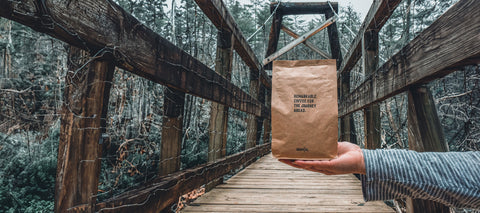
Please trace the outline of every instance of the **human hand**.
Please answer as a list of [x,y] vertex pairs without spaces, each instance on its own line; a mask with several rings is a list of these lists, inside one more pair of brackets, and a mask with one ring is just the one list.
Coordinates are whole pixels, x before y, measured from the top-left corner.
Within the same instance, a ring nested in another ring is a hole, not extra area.
[[328,175],[332,175],[347,174],[352,173],[365,174],[366,172],[363,154],[361,148],[354,144],[347,142],[338,142],[338,157],[334,159],[327,161],[309,160],[294,160],[280,159],[279,161],[287,164],[294,167],[304,169],[311,171],[318,172]]

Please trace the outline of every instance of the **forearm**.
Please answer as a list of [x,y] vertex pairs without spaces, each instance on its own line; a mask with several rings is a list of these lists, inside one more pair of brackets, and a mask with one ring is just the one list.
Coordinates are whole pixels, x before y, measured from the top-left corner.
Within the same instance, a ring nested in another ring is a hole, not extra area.
[[362,186],[365,200],[385,200],[408,197],[432,200],[451,206],[467,208],[480,208],[480,152],[468,152],[460,153],[456,152],[438,153],[418,153],[413,151],[399,150],[363,150],[366,169],[366,175],[362,176]]

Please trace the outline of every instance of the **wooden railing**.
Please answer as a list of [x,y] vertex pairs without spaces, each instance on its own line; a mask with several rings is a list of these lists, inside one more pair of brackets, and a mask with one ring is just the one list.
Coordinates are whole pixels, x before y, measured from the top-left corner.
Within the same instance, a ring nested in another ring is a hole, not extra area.
[[[480,9],[480,1],[472,0],[461,0],[452,7],[384,64],[378,68],[378,32],[400,1],[396,0],[380,0],[374,2],[353,44],[347,53],[339,70],[340,97],[339,116],[342,120],[341,129],[342,135],[350,131],[352,121],[351,113],[364,109],[365,129],[365,147],[371,149],[380,148],[380,117],[378,103],[402,92],[408,92],[408,132],[409,148],[418,151],[448,151],[432,96],[425,84],[432,80],[440,78],[464,66],[480,63],[480,17],[475,15]],[[450,212],[447,207],[432,201],[413,200],[409,199],[407,203],[408,212]],[[349,73],[362,55],[363,51],[366,80],[350,93]],[[361,45],[363,39],[364,45]]]
[[[271,81],[221,0],[196,0],[197,3],[218,29],[217,51],[215,71],[210,68],[146,27],[111,0],[60,1],[42,0],[26,0],[22,1],[0,0],[0,16],[16,21],[33,29],[59,39],[73,46],[69,54],[69,58],[77,58],[82,66],[71,63],[66,78],[65,99],[62,113],[55,195],[55,212],[158,212],[177,200],[179,196],[205,184],[210,183],[232,170],[252,162],[259,156],[265,155],[270,149],[269,139],[270,129],[269,102],[265,103],[265,95],[269,101]],[[164,114],[159,177],[142,187],[132,190],[101,203],[96,204],[96,195],[98,188],[102,148],[102,131],[105,127],[110,89],[115,66],[152,81],[170,87],[164,94]],[[190,94],[212,101],[210,132],[218,132],[222,134],[210,135],[208,164],[179,172],[182,131],[182,119],[185,94]],[[247,136],[247,150],[225,157],[228,107],[248,113]],[[250,69],[250,92],[246,93],[230,82],[230,78],[233,50],[237,52]],[[263,140],[265,144],[258,146],[263,126],[264,130]],[[88,60],[81,61],[84,56],[89,56]]]

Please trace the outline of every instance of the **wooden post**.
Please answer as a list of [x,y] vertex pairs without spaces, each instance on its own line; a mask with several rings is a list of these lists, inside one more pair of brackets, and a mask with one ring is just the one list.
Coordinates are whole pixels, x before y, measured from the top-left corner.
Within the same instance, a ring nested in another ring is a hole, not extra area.
[[180,165],[181,161],[180,157],[181,151],[182,139],[183,117],[184,111],[185,93],[176,90],[171,88],[165,87],[164,92],[164,104],[163,111],[164,113],[162,129],[161,148],[161,154],[159,166],[159,176],[163,176],[180,170]]
[[[270,142],[271,126],[271,119],[264,119],[263,123],[264,129],[263,138],[263,142],[266,143]],[[271,109],[271,91],[270,89],[266,89],[265,92],[265,105],[268,111],[272,110]]]
[[[445,141],[441,125],[437,113],[434,101],[430,91],[426,86],[412,87],[408,93],[408,139],[409,149],[421,152],[426,152],[430,151],[435,152],[444,152],[448,151],[448,147]],[[444,213],[450,212],[449,207],[439,203],[432,201],[416,199],[407,199],[407,212],[411,213],[424,212],[435,212]]]
[[[337,59],[337,68],[339,68],[340,67],[342,63],[342,59],[341,46],[340,47],[338,32],[336,22],[334,22],[334,23],[328,26],[327,29],[328,34],[329,38],[330,47],[332,59]],[[325,16],[327,20],[333,17],[334,16],[333,11],[329,10],[325,13]]]
[[[257,137],[258,125],[257,121],[258,119],[255,115],[251,114],[248,114],[247,119],[247,141],[245,149],[248,149],[254,147],[258,144]],[[250,80],[249,91],[250,95],[258,100],[259,96],[260,88],[260,83],[258,73],[251,69],[250,72]]]
[[[381,126],[380,119],[380,109],[378,104],[374,104],[364,109],[365,135],[365,148],[369,149],[373,149],[380,148],[381,146],[380,130]],[[365,53],[365,75],[368,76],[376,71],[378,64],[378,31],[374,30],[369,30],[364,33]],[[372,91],[376,91],[374,88]]]
[[[268,44],[266,53],[265,57],[267,57],[276,52],[278,44],[279,36],[281,28],[283,17],[282,13],[276,12],[272,21],[272,25],[270,31]],[[269,63],[263,67],[266,70],[272,70],[272,63]]]
[[[58,153],[57,170],[55,189],[55,212],[94,212],[99,178],[102,149],[102,141],[101,137],[102,133],[105,129],[111,83],[114,71],[114,66],[112,62],[99,59],[89,62],[89,53],[74,47],[70,47],[68,65],[70,70],[66,76],[66,86],[64,92],[64,101],[62,110],[60,136]],[[80,69],[85,63],[88,63],[85,67]]]
[[[228,107],[224,105],[212,102],[211,107],[209,133],[208,161],[211,162],[226,156],[227,133],[228,117]],[[215,71],[224,76],[227,80],[231,80],[231,75],[233,52],[233,45],[234,41],[232,33],[223,30],[219,30],[217,36],[217,45],[216,60]],[[218,184],[222,183],[222,177],[216,181],[214,181],[210,184],[207,184],[206,189],[208,191]]]
[[[335,22],[327,28],[329,37],[331,56],[333,59],[337,59],[337,69],[339,69],[342,63],[343,58],[342,56],[340,42],[339,44],[338,30]],[[355,130],[353,114],[340,118],[340,127],[339,129],[341,133],[339,139],[342,141],[346,141],[354,143],[357,143],[355,135]],[[340,101],[342,101],[344,96],[348,95],[350,91],[350,74],[342,76],[338,86],[339,88],[338,92]],[[334,16],[333,11],[329,10],[325,14],[326,20]]]
[[[257,124],[256,145],[261,145],[259,144],[261,137],[262,139],[262,131],[264,120],[267,120],[263,117],[257,117]],[[258,95],[258,101],[264,105],[266,104],[265,96],[266,88],[261,82],[261,79],[259,79],[260,83],[260,89]],[[264,140],[263,143],[266,143]],[[264,110],[268,110],[270,109],[266,109]]]

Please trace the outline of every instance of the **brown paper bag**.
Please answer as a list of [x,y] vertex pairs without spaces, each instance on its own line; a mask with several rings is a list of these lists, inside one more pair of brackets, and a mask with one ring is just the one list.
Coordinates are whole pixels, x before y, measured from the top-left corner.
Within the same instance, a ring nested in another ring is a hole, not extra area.
[[336,71],[336,60],[300,60],[296,61],[273,61],[272,101],[271,106],[272,136],[272,152],[275,157],[281,159],[290,159],[323,160],[335,158],[337,154],[338,124],[337,86]]

